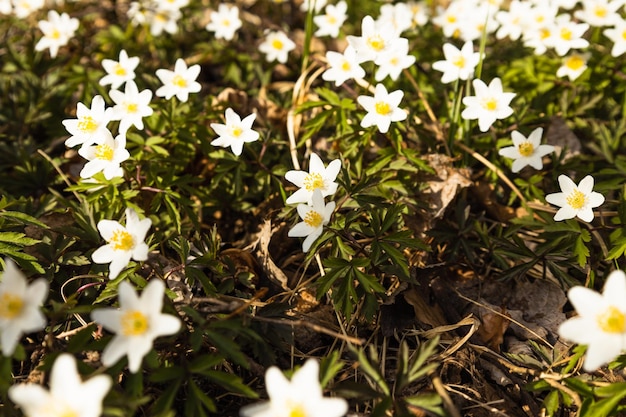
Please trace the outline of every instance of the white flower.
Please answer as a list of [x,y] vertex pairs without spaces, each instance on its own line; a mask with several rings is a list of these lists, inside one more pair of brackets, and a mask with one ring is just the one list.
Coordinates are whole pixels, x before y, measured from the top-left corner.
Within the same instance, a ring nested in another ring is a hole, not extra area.
[[309,163],[309,172],[294,170],[290,170],[285,174],[285,178],[292,183],[301,188],[285,200],[287,204],[304,203],[313,204],[313,195],[315,190],[320,190],[323,197],[331,195],[336,192],[338,185],[335,180],[341,168],[341,161],[338,159],[332,160],[326,168],[321,159],[317,154],[311,153]]
[[295,416],[318,417],[341,417],[347,413],[348,405],[344,398],[332,398],[324,397],[319,380],[319,363],[313,359],[308,359],[302,367],[293,374],[291,381],[287,380],[281,371],[276,367],[271,367],[266,371],[265,380],[269,401],[242,407],[240,411],[240,417],[284,417]]
[[417,26],[424,26],[428,22],[429,18],[429,6],[425,0],[420,0],[416,1],[411,1],[407,2],[408,5],[411,12],[413,24]]
[[313,191],[312,201],[312,205],[304,204],[297,205],[297,212],[303,221],[295,225],[288,233],[289,237],[306,237],[302,245],[303,252],[307,252],[315,240],[322,234],[324,225],[328,224],[331,216],[335,208],[335,202],[330,202],[325,205],[322,191],[318,188]]
[[111,220],[102,220],[98,222],[97,227],[101,235],[106,240],[107,244],[97,249],[92,255],[92,260],[97,264],[110,263],[109,274],[110,279],[116,278],[122,270],[127,266],[131,259],[138,261],[142,261],[147,260],[149,248],[144,241],[147,232],[151,225],[151,221],[148,217],[140,221],[137,214],[132,208],[127,208],[125,212],[126,214],[126,227],[122,226],[119,222]]
[[327,4],[327,0],[303,0],[303,1],[300,7],[301,11],[306,12],[308,12],[311,7],[312,5],[313,7],[312,8],[315,13],[319,13],[323,7]]
[[52,58],[56,57],[59,47],[66,45],[73,36],[79,25],[78,19],[69,17],[67,13],[60,14],[54,10],[50,10],[48,13],[48,20],[42,20],[37,23],[44,35],[35,46],[35,51],[41,51],[45,49],[49,49]]
[[21,19],[25,18],[34,12],[44,7],[45,3],[45,0],[13,0],[14,13],[17,17]]
[[99,80],[99,84],[103,86],[110,84],[112,89],[117,89],[125,82],[135,79],[135,70],[139,63],[139,57],[129,57],[125,50],[121,50],[119,56],[119,61],[108,59],[102,59],[102,65],[107,74]]
[[43,329],[47,322],[39,307],[45,300],[48,290],[48,282],[42,278],[38,278],[29,285],[24,275],[9,258],[5,258],[6,267],[2,275],[2,280],[0,284],[0,344],[4,356],[12,356],[16,346],[23,334]]
[[413,23],[413,13],[409,5],[403,2],[393,4],[389,4],[389,3],[381,5],[380,10],[380,14],[376,21],[377,25],[383,26],[388,24],[395,29],[396,33],[400,34],[405,31],[411,28]]
[[6,15],[11,14],[13,8],[12,1],[10,0],[0,0],[0,14],[4,14]]
[[528,15],[532,6],[529,2],[517,0],[511,0],[508,10],[500,10],[495,13],[495,19],[500,25],[496,33],[496,38],[501,39],[508,37],[512,40],[518,40],[524,31],[524,16]]
[[400,37],[394,48],[387,52],[380,54],[379,55],[374,63],[380,67],[376,70],[375,79],[377,81],[381,81],[388,76],[393,80],[397,80],[402,70],[408,68],[414,64],[416,60],[415,56],[409,54],[409,44],[408,39]]
[[347,18],[347,4],[344,0],[340,0],[336,5],[327,5],[325,9],[325,14],[316,16],[313,17],[313,21],[318,28],[318,30],[313,34],[318,37],[325,36],[329,36],[333,38],[338,38],[339,32]]
[[179,10],[183,7],[185,7],[189,4],[189,0],[152,0],[156,3],[157,9],[164,10]]
[[554,151],[554,146],[541,144],[541,137],[543,132],[543,128],[539,127],[532,132],[527,139],[519,131],[512,131],[513,146],[506,147],[499,150],[499,154],[505,157],[514,159],[511,170],[515,173],[519,172],[524,167],[529,165],[538,170],[543,169],[542,157]]
[[269,63],[275,60],[281,63],[286,63],[288,58],[288,53],[295,48],[295,43],[289,39],[285,33],[280,31],[268,32],[263,42],[259,46],[259,50],[266,55],[266,59]]
[[545,198],[548,203],[561,207],[557,212],[553,220],[558,221],[577,217],[586,222],[590,222],[594,219],[593,208],[597,207],[604,203],[605,199],[603,195],[597,192],[593,192],[594,179],[590,174],[583,178],[577,186],[570,178],[565,175],[561,175],[557,178],[562,192],[549,194]]
[[150,32],[152,36],[160,36],[164,31],[170,34],[174,34],[178,32],[178,21],[183,16],[179,9],[157,9],[155,10],[147,9],[144,15],[146,20],[150,27]]
[[115,105],[112,109],[112,120],[120,120],[119,133],[124,136],[130,126],[134,125],[138,130],[143,130],[144,126],[142,118],[153,114],[153,110],[150,106],[152,95],[152,91],[148,89],[139,92],[137,85],[131,80],[126,82],[125,89],[123,93],[117,90],[111,90],[109,94]]
[[82,179],[90,178],[98,172],[102,172],[108,181],[116,177],[123,177],[124,172],[120,165],[131,156],[125,148],[126,144],[125,136],[119,135],[114,139],[109,132],[108,136],[98,140],[97,144],[88,146],[81,147],[78,152],[82,157],[88,160],[80,173]]
[[175,95],[180,101],[184,102],[188,101],[189,93],[198,93],[201,89],[201,85],[196,80],[200,72],[200,66],[197,64],[193,65],[188,68],[184,60],[180,58],[176,60],[174,71],[163,69],[157,69],[156,74],[163,84],[155,93],[157,97],[163,97],[168,100]]
[[113,308],[101,308],[93,310],[90,318],[115,335],[105,348],[102,354],[102,362],[104,366],[109,367],[113,365],[124,356],[128,356],[128,368],[133,374],[140,370],[142,358],[152,349],[154,339],[160,336],[171,335],[179,331],[181,324],[180,320],[172,315],[161,313],[165,291],[165,284],[159,279],[151,279],[139,297],[131,284],[123,280],[118,287],[119,309]]
[[626,50],[626,20],[622,19],[619,19],[615,21],[614,27],[606,29],[603,32],[604,35],[614,43],[610,53],[613,57],[617,57],[623,54]]
[[230,6],[224,3],[218,5],[218,10],[210,12],[210,21],[205,27],[207,31],[215,32],[215,37],[221,39],[232,40],[237,30],[241,28],[242,22],[239,16],[239,8],[235,6]]
[[563,62],[561,66],[557,71],[556,75],[559,77],[567,76],[572,82],[581,75],[587,68],[587,62],[591,54],[587,53],[581,54],[574,52],[569,55],[563,58]]
[[62,123],[71,135],[65,142],[65,146],[72,147],[79,145],[87,146],[96,142],[98,138],[107,136],[108,130],[107,125],[111,118],[111,111],[105,108],[105,102],[101,95],[96,95],[92,100],[90,109],[80,102],[77,104],[76,119],[67,119],[62,121]]
[[492,80],[488,86],[480,79],[473,80],[473,84],[476,96],[467,96],[463,98],[462,103],[467,106],[461,114],[462,118],[468,120],[478,119],[479,129],[485,133],[496,120],[508,117],[513,113],[513,109],[508,105],[517,94],[503,92],[501,80],[497,77]]
[[581,49],[589,46],[589,42],[583,38],[584,33],[588,30],[590,24],[584,23],[577,23],[571,20],[570,16],[566,14],[557,16],[554,28],[552,32],[553,36],[550,40],[550,44],[552,45],[559,56],[564,56],[571,49]]
[[377,24],[372,17],[368,15],[363,18],[362,23],[362,36],[347,36],[348,44],[356,50],[359,62],[374,61],[378,58],[380,54],[387,52],[394,48],[399,38],[398,33],[392,25],[388,23],[383,25]]
[[360,66],[356,52],[352,47],[348,46],[343,54],[332,51],[326,51],[326,58],[330,67],[322,74],[322,78],[326,81],[335,81],[335,86],[339,86],[349,79],[362,79],[366,74],[364,69]]
[[432,64],[432,68],[443,73],[441,81],[444,83],[449,83],[458,80],[466,80],[472,76],[475,68],[478,64],[480,59],[480,52],[474,52],[472,41],[466,41],[460,50],[450,43],[444,43],[443,49],[445,60],[437,61]]
[[584,370],[590,372],[613,360],[626,349],[626,275],[623,271],[617,270],[610,273],[604,285],[602,295],[584,286],[575,286],[568,291],[568,298],[579,315],[569,319],[559,326],[558,332],[561,337],[582,345],[588,345],[583,366]]
[[624,5],[624,0],[582,0],[582,4],[583,8],[574,12],[576,18],[585,22],[592,26],[611,26],[621,19],[618,9]]
[[256,117],[255,113],[250,114],[242,120],[239,115],[230,108],[225,111],[226,124],[211,123],[211,128],[220,136],[211,142],[211,145],[223,147],[231,147],[232,152],[237,156],[241,155],[245,143],[253,142],[259,140],[259,133],[251,129],[252,125]]
[[361,126],[365,128],[376,125],[381,133],[386,133],[390,126],[391,122],[401,121],[407,119],[407,113],[398,107],[399,104],[403,97],[403,91],[399,90],[388,93],[383,84],[377,84],[375,88],[375,93],[374,97],[364,96],[357,96],[357,102],[368,112],[361,122]]
[[102,413],[102,403],[112,384],[111,377],[103,374],[94,376],[83,382],[77,369],[75,357],[67,353],[62,353],[55,360],[50,374],[49,391],[37,384],[30,383],[13,385],[9,388],[8,395],[13,402],[23,409],[25,415],[32,417],[55,416],[90,417],[100,417]]

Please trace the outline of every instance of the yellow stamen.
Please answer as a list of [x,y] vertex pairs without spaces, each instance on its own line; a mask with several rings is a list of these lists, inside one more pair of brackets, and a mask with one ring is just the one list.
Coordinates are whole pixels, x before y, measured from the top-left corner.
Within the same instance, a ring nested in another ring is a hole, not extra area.
[[229,19],[225,19],[223,20],[222,21],[222,25],[226,27],[229,27],[231,24]]
[[383,116],[389,114],[391,111],[389,104],[385,102],[380,101],[375,103],[375,112]]
[[493,98],[489,98],[485,100],[484,100],[482,104],[485,109],[491,111],[495,111],[497,108],[497,100]]
[[546,28],[542,28],[540,31],[540,39],[544,40],[551,36],[551,32],[550,30]]
[[109,242],[112,244],[114,250],[122,250],[127,251],[133,248],[135,245],[134,239],[131,234],[126,231],[127,230],[119,229],[115,231]]
[[626,316],[620,310],[613,306],[609,306],[604,312],[598,315],[596,319],[599,327],[602,330],[609,333],[622,333],[626,331]]
[[605,17],[607,13],[607,9],[604,7],[600,5],[597,5],[594,10],[594,14],[598,17],[603,18]]
[[378,52],[379,52],[384,49],[385,45],[385,43],[383,39],[382,39],[380,35],[375,35],[367,38],[367,43],[370,47],[371,48]]
[[348,71],[351,69],[351,66],[349,62],[347,61],[343,61],[341,68],[342,70],[347,72]]
[[321,174],[317,173],[310,173],[305,177],[303,182],[304,186],[307,191],[313,191],[316,189],[325,189],[324,182]]
[[119,76],[123,76],[127,74],[126,70],[125,69],[121,64],[117,63],[114,68],[114,73]]
[[569,206],[576,210],[579,210],[586,205],[586,197],[582,192],[577,189],[575,189],[568,197],[567,195],[566,201]]
[[519,145],[518,150],[521,156],[526,157],[533,155],[534,151],[534,147],[532,143],[530,142],[524,142]]
[[97,124],[91,116],[86,116],[79,119],[77,126],[79,130],[85,133],[92,133],[96,130],[98,126]]
[[114,151],[109,145],[105,144],[100,144],[102,145],[97,145],[95,151],[95,158],[100,160],[113,161]]
[[50,35],[51,38],[55,39],[59,39],[61,36],[59,30],[55,29],[53,29],[52,33]]
[[622,38],[625,39],[626,39],[626,31],[625,29],[622,33]]
[[21,312],[24,304],[24,300],[20,297],[14,294],[6,292],[0,295],[0,318],[5,319],[12,319],[18,316]]
[[452,15],[448,15],[446,18],[446,20],[450,23],[455,23],[457,20],[456,16]]
[[126,111],[129,113],[133,113],[137,112],[138,108],[138,105],[135,103],[127,103],[126,106]]
[[291,417],[306,417],[307,415],[306,411],[305,411],[301,405],[291,406],[288,416]]
[[457,66],[459,68],[464,68],[466,64],[466,61],[464,57],[462,56],[458,56],[452,61],[453,65]]
[[571,40],[572,38],[572,31],[567,28],[562,28],[560,32],[560,35],[562,39],[567,40]]
[[172,83],[177,86],[183,88],[187,87],[187,81],[180,75],[175,75],[172,80]]
[[326,17],[327,23],[332,25],[336,23],[337,21],[336,17],[331,15],[327,15]]
[[235,137],[239,137],[243,132],[243,129],[240,127],[236,126],[231,128],[231,135]]
[[584,66],[585,65],[585,61],[578,55],[573,55],[566,59],[565,65],[569,68],[573,70],[577,70]]
[[277,50],[281,50],[284,48],[284,44],[281,40],[277,39],[275,39],[271,42],[271,46],[275,49]]
[[141,335],[147,332],[149,325],[147,317],[139,311],[127,311],[122,317],[122,331],[123,335],[128,336],[136,336]]
[[304,219],[304,223],[311,227],[312,227],[316,228],[321,226],[323,222],[323,218],[321,214],[313,210],[310,210],[306,215]]

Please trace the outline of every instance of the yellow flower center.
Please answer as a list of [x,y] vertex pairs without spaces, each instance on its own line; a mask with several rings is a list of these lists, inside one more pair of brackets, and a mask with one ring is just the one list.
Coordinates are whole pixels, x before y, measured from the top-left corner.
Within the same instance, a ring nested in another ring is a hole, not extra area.
[[544,40],[552,35],[550,30],[546,28],[542,28],[540,31],[540,39]]
[[114,152],[112,148],[109,145],[105,144],[100,144],[102,145],[97,145],[95,151],[95,158],[98,159],[102,160],[111,161],[113,160]]
[[348,71],[351,69],[351,66],[349,62],[347,61],[343,61],[341,68],[342,70],[347,72]]
[[310,173],[305,177],[303,182],[304,186],[307,191],[313,191],[316,189],[323,189],[325,188],[323,179],[320,173]]
[[290,409],[288,416],[291,417],[304,417],[308,416],[302,405],[294,405],[296,406],[291,406]]
[[594,10],[594,14],[598,17],[603,18],[605,17],[607,13],[607,9],[604,7],[600,5],[597,5]]
[[586,203],[586,196],[580,191],[576,189],[568,196],[567,195],[566,201],[569,206],[576,210],[580,210]]
[[237,126],[231,128],[231,135],[238,138],[243,132],[243,130],[241,127]]
[[135,103],[127,103],[125,107],[126,107],[126,111],[129,113],[136,113],[138,109],[138,105]]
[[599,327],[602,330],[609,333],[622,333],[626,331],[626,316],[620,310],[613,306],[610,306],[602,313],[598,315],[596,319]]
[[622,38],[625,39],[626,39],[626,31],[625,29],[622,33]]
[[271,45],[274,49],[278,50],[282,50],[284,46],[284,44],[282,41],[278,39],[274,39],[273,41],[272,39]]
[[448,23],[455,23],[457,21],[457,17],[453,15],[448,15],[447,18]]
[[393,66],[397,66],[399,62],[398,58],[397,57],[393,57],[390,61],[390,64]]
[[336,17],[331,15],[327,15],[326,19],[328,24],[334,25],[337,21]]
[[120,250],[127,251],[133,248],[135,245],[134,239],[131,234],[126,231],[127,230],[119,229],[115,231],[109,242],[112,244],[114,250]]
[[375,112],[383,116],[389,114],[391,111],[389,104],[385,102],[380,101],[375,103]]
[[572,38],[572,33],[570,29],[566,28],[562,28],[560,32],[560,35],[562,39],[567,40],[571,40]]
[[573,70],[577,70],[579,69],[585,65],[585,61],[578,55],[573,55],[566,60],[565,65],[569,68]]
[[117,63],[114,68],[114,73],[119,76],[125,76],[127,73],[125,69],[121,64]]
[[98,126],[97,124],[91,116],[85,116],[80,119],[77,125],[78,129],[83,132],[86,133],[92,133],[96,130]]
[[375,35],[367,38],[367,43],[369,46],[371,48],[378,52],[379,52],[384,49],[385,45],[385,43],[383,39],[382,39],[380,35]]
[[55,39],[59,39],[61,36],[61,35],[58,29],[54,28],[56,29],[53,29],[50,35],[51,38]]
[[223,19],[222,21],[222,25],[225,27],[229,27],[231,24],[229,19]]
[[0,318],[5,319],[12,319],[18,316],[21,312],[24,304],[24,300],[20,297],[14,294],[6,292],[0,295]]
[[175,75],[172,80],[172,83],[176,86],[183,88],[187,87],[187,81],[180,75]]
[[123,335],[128,336],[138,336],[143,334],[147,332],[149,325],[147,317],[139,311],[133,310],[125,313],[122,317],[122,331]]
[[497,108],[497,100],[494,98],[488,98],[483,101],[483,106],[486,110],[491,111],[495,111]]
[[321,214],[316,211],[312,210],[310,210],[305,216],[304,220],[303,220],[305,224],[309,225],[308,226],[316,228],[321,226],[323,222],[323,218]]
[[532,143],[530,142],[524,142],[519,145],[518,150],[521,156],[526,157],[533,155],[534,151],[534,147]]
[[457,66],[459,68],[464,68],[466,64],[466,61],[464,57],[462,56],[458,56],[452,61],[453,65]]

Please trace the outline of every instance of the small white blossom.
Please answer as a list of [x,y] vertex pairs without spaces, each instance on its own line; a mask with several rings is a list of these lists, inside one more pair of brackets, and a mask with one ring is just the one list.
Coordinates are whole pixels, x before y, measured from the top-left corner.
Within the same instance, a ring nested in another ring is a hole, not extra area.
[[513,114],[513,110],[509,105],[516,94],[514,93],[503,92],[502,84],[500,79],[496,77],[487,86],[481,79],[474,79],[472,83],[475,91],[475,96],[467,96],[462,99],[462,102],[466,107],[461,114],[462,119],[473,120],[478,119],[479,128],[482,132],[486,132],[496,120],[503,119]]
[[374,61],[382,54],[391,50],[396,46],[399,39],[399,34],[390,23],[381,24],[377,24],[370,15],[363,17],[362,24],[361,36],[347,36],[348,44],[356,50],[359,62]]
[[613,57],[617,57],[623,54],[626,50],[626,20],[620,18],[616,20],[613,27],[604,30],[603,34],[613,42],[613,46],[611,50],[611,54]]
[[113,279],[117,277],[122,270],[127,266],[131,259],[138,261],[147,261],[149,248],[144,241],[147,233],[151,225],[151,221],[148,217],[140,221],[137,214],[132,208],[126,208],[126,226],[122,226],[119,222],[112,220],[102,220],[98,222],[97,227],[101,235],[107,244],[97,249],[92,255],[92,260],[99,264],[110,263],[109,272],[109,279]]
[[266,59],[268,62],[277,61],[281,63],[286,63],[287,61],[289,52],[295,49],[295,43],[287,37],[286,33],[279,31],[268,32],[263,42],[259,46],[259,50],[266,55]]
[[443,73],[441,81],[444,83],[449,83],[458,80],[466,80],[473,76],[474,70],[480,60],[480,52],[474,52],[472,41],[466,41],[460,50],[450,43],[444,43],[443,49],[445,60],[437,61],[433,63],[432,68]]
[[506,147],[499,150],[499,154],[505,157],[514,159],[511,170],[515,173],[519,172],[524,167],[529,165],[538,170],[543,169],[542,157],[554,151],[554,146],[541,144],[541,137],[543,132],[543,128],[539,127],[532,132],[527,139],[519,131],[512,131],[513,146]]
[[377,25],[383,26],[385,25],[389,25],[395,29],[396,33],[400,34],[405,31],[411,28],[413,24],[413,13],[409,5],[403,2],[401,2],[394,4],[389,4],[389,3],[381,5],[380,10],[380,14],[376,21]]
[[559,175],[558,180],[562,192],[549,194],[545,197],[547,202],[560,207],[554,218],[555,221],[559,221],[572,218],[577,217],[586,222],[591,222],[594,217],[593,208],[598,207],[604,203],[605,199],[603,195],[597,192],[592,191],[594,184],[594,179],[591,175],[587,175],[577,186],[567,175]]
[[79,25],[78,19],[72,18],[66,13],[60,14],[54,10],[48,11],[48,20],[42,20],[37,23],[44,35],[35,46],[35,51],[41,51],[49,48],[51,57],[55,58],[60,47],[66,45],[73,36]]
[[416,62],[416,57],[409,54],[409,44],[408,39],[400,37],[394,48],[387,52],[380,54],[374,63],[378,66],[375,76],[375,80],[379,82],[388,76],[394,81],[398,79],[402,70],[410,67]]
[[152,91],[148,89],[139,92],[136,83],[131,80],[126,83],[124,92],[116,90],[111,90],[109,94],[115,105],[112,109],[111,120],[120,120],[119,133],[124,136],[130,127],[134,125],[138,130],[144,130],[143,117],[147,117],[153,114],[153,110],[150,106],[152,95]]
[[306,12],[308,12],[311,7],[315,13],[319,13],[323,7],[327,5],[327,0],[303,0],[303,1],[300,7],[301,11]]
[[313,17],[313,20],[318,29],[314,34],[316,37],[329,36],[333,38],[338,38],[339,32],[347,18],[347,4],[344,0],[340,0],[336,5],[327,5],[325,9],[325,14],[316,16]]
[[624,5],[624,0],[582,0],[582,9],[575,11],[574,16],[578,19],[589,24],[591,26],[597,27],[602,26],[611,26],[621,19],[618,9]]
[[31,383],[17,384],[10,387],[8,392],[9,398],[23,410],[25,415],[32,417],[53,416],[94,417],[100,417],[103,410],[102,404],[104,399],[111,387],[112,381],[111,376],[102,374],[94,376],[83,382],[77,369],[75,357],[67,353],[62,353],[55,360],[50,374],[49,391],[40,385]]
[[322,191],[318,188],[313,191],[312,201],[312,205],[304,204],[297,205],[297,211],[302,221],[294,226],[288,233],[289,237],[307,237],[303,242],[302,248],[303,252],[308,252],[314,241],[322,234],[324,226],[328,223],[335,208],[335,202],[330,202],[325,205]]
[[13,0],[13,6],[16,17],[23,19],[27,17],[32,13],[43,8],[45,4],[45,0]]
[[11,356],[23,334],[43,329],[47,322],[39,307],[46,298],[48,290],[48,282],[42,278],[38,278],[29,285],[26,278],[23,274],[9,258],[5,258],[6,267],[2,275],[2,281],[0,281],[0,344],[4,356]]
[[326,51],[326,58],[330,67],[322,74],[322,78],[326,81],[335,81],[335,86],[339,86],[349,79],[360,79],[364,78],[366,74],[364,69],[360,65],[356,52],[353,47],[348,46],[343,54],[332,51]]
[[241,28],[242,22],[239,16],[239,7],[222,3],[218,5],[218,10],[210,12],[210,21],[205,27],[207,31],[215,32],[215,37],[219,39],[232,40],[237,30]]
[[111,89],[117,89],[124,83],[135,79],[135,70],[139,63],[139,57],[129,57],[125,50],[121,50],[119,54],[119,61],[108,59],[102,59],[102,65],[107,74],[99,80],[99,84],[103,86],[111,84]]
[[270,401],[244,406],[240,411],[240,417],[280,417],[295,416],[318,417],[340,417],[345,415],[348,409],[347,401],[342,398],[332,398],[324,397],[319,380],[319,363],[313,359],[308,359],[301,368],[294,373],[290,381],[286,379],[282,372],[276,367],[271,367],[266,371],[265,378],[266,388]]
[[610,273],[604,285],[602,294],[598,293],[591,289],[581,286],[575,286],[568,291],[568,297],[578,315],[562,323],[559,327],[558,332],[561,337],[582,345],[588,345],[583,366],[584,370],[591,372],[614,359],[626,350],[626,275],[623,271],[617,270]]
[[160,336],[171,335],[179,331],[181,324],[180,320],[172,315],[161,313],[165,291],[165,285],[161,279],[151,279],[139,297],[132,285],[126,281],[122,281],[118,288],[119,308],[99,308],[92,311],[90,318],[115,335],[105,348],[102,354],[102,362],[104,366],[109,367],[113,365],[124,356],[128,356],[128,367],[131,373],[136,373],[140,370],[142,359],[152,348],[154,340]]
[[300,188],[299,190],[286,199],[286,204],[302,203],[313,204],[313,194],[315,190],[320,190],[323,197],[331,195],[336,192],[338,185],[335,180],[341,168],[341,161],[338,159],[332,160],[326,168],[323,162],[317,154],[311,152],[309,163],[309,172],[298,170],[290,170],[285,174],[285,178],[292,183]]
[[361,122],[361,126],[365,128],[376,125],[381,133],[386,133],[389,129],[391,122],[401,121],[407,119],[407,113],[398,107],[404,95],[403,91],[399,90],[388,93],[383,84],[377,84],[375,88],[375,93],[374,97],[366,96],[357,96],[357,102],[368,112]]
[[559,56],[563,56],[568,53],[570,49],[581,49],[589,46],[589,42],[583,38],[584,33],[589,29],[589,24],[585,23],[577,23],[571,20],[570,16],[566,14],[557,16],[554,27],[552,31],[553,36],[550,40],[549,44],[554,47],[555,51]]
[[181,18],[182,14],[179,9],[147,9],[144,14],[146,22],[150,25],[150,32],[152,36],[160,36],[164,31],[170,34],[176,34],[178,31],[178,22]]
[[83,103],[77,103],[76,119],[67,119],[62,121],[62,123],[71,135],[65,142],[65,146],[72,147],[79,145],[87,146],[96,142],[97,138],[106,137],[109,133],[107,125],[110,120],[112,115],[110,109],[105,109],[105,102],[101,95],[97,95],[92,99],[91,108],[87,108]]
[[259,133],[252,129],[252,125],[256,117],[255,113],[250,114],[242,120],[239,115],[229,107],[225,112],[226,124],[215,123],[211,123],[211,128],[220,136],[211,142],[212,146],[230,147],[233,153],[238,156],[242,153],[244,143],[253,142],[259,140]]
[[81,147],[78,152],[82,157],[88,160],[80,173],[82,179],[90,178],[98,172],[102,172],[108,181],[116,177],[123,177],[124,172],[120,165],[131,156],[125,148],[126,144],[125,136],[119,135],[114,139],[109,132],[108,136],[98,140],[96,144],[88,146]]
[[196,80],[200,72],[200,65],[196,64],[188,67],[184,60],[180,58],[176,60],[174,71],[163,69],[157,69],[156,74],[163,84],[163,86],[159,87],[155,94],[159,97],[163,97],[168,100],[174,96],[183,102],[187,101],[190,93],[196,93],[201,90],[201,86]]
[[591,54],[587,53],[581,54],[574,52],[563,58],[562,65],[558,69],[556,75],[559,77],[563,77],[567,76],[572,82],[581,75],[587,68],[587,62]]

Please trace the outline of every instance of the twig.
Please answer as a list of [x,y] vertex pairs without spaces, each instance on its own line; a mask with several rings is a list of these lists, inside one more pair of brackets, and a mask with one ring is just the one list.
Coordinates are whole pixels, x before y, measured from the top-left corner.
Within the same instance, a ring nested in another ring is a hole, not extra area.
[[452,417],[462,417],[459,411],[454,404],[451,399],[439,376],[434,375],[431,380],[436,391],[438,395],[443,399],[444,407],[448,413]]
[[306,327],[317,332],[326,334],[345,341],[349,343],[354,344],[360,346],[364,344],[363,340],[358,338],[342,334],[316,324],[301,320],[287,320],[256,316],[253,316],[252,319],[260,321],[272,323],[281,325],[300,326]]

